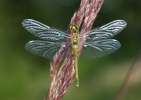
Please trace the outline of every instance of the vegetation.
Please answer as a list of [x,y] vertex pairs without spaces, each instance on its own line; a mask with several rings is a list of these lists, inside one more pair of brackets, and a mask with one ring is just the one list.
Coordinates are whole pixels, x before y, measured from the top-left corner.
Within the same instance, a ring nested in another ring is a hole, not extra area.
[[[1,0],[0,3],[0,59],[0,100],[42,100],[47,93],[47,89],[49,88],[50,80],[50,60],[34,55],[28,52],[24,48],[24,46],[27,41],[37,39],[37,38],[28,33],[21,25],[22,20],[29,18],[37,20],[47,25],[61,29],[66,30],[73,14],[79,7],[80,0],[67,0],[68,2],[64,0],[35,0],[37,1],[29,0]],[[141,5],[141,0],[119,0],[115,2],[112,0],[105,0],[105,1],[98,15],[93,27],[98,27],[114,20],[119,19],[124,19],[127,23],[127,27],[119,34],[115,38],[121,42],[121,49],[114,53],[102,58],[94,60],[79,60],[79,70],[80,84],[79,88],[76,88],[74,83],[70,85],[66,94],[63,98],[63,100],[113,100],[113,99],[125,77],[125,76],[133,61],[138,54],[141,49],[141,35],[140,31],[141,19],[141,11],[140,13]],[[120,100],[140,100],[141,86],[141,68],[140,59],[136,66],[140,66],[134,72],[128,83],[122,93]]]

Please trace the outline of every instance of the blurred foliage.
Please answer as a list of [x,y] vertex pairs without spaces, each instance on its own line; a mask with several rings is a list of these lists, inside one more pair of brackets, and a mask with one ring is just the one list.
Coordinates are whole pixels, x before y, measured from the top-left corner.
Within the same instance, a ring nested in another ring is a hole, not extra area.
[[[24,48],[25,43],[30,40],[37,39],[37,38],[33,36],[24,29],[21,24],[22,20],[31,18],[39,21],[50,26],[66,30],[72,16],[75,11],[79,8],[80,0],[1,0],[0,3],[0,66],[0,100],[42,100],[46,94],[49,86],[50,77],[49,68],[50,64],[50,60],[42,58],[27,52]],[[63,99],[64,100],[113,100],[113,99],[129,68],[134,58],[138,53],[141,49],[141,4],[141,0],[117,0],[116,2],[113,0],[105,0],[103,5],[93,26],[98,27],[114,20],[119,19],[124,19],[127,23],[127,27],[118,35],[114,37],[116,39],[120,41],[122,45],[121,49],[114,53],[100,59],[92,60],[79,60],[79,65],[80,87],[76,88],[74,84],[69,87],[67,92]],[[140,100],[141,96],[141,81],[137,81],[139,82],[130,86],[126,89],[122,95],[122,100]],[[141,77],[138,77],[137,80],[141,80]]]

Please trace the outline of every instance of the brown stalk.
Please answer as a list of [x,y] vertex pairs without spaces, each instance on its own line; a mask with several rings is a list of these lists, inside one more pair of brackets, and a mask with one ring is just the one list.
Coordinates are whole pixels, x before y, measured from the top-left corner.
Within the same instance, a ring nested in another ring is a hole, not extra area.
[[138,61],[139,60],[141,56],[141,51],[134,60],[129,69],[124,79],[124,80],[121,85],[114,98],[114,100],[121,100],[119,99],[125,88],[129,80],[132,75],[133,71],[136,66],[135,66]]

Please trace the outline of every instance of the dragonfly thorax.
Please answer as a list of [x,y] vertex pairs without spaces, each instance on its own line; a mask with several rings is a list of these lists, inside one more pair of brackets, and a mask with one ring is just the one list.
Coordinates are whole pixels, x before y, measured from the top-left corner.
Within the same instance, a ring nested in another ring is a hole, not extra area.
[[78,33],[79,29],[79,26],[76,24],[71,24],[69,27],[70,33]]
[[79,42],[78,38],[78,34],[76,33],[72,33],[71,38],[72,47],[73,49],[77,49],[78,47],[78,42]]
[[78,36],[79,26],[76,24],[71,24],[69,27],[71,38],[72,48],[76,48],[74,49],[78,48],[78,44],[79,40],[78,42]]

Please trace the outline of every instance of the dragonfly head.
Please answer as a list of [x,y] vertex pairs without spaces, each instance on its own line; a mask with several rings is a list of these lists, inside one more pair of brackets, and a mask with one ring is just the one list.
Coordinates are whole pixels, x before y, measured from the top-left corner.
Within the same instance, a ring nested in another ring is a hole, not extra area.
[[70,24],[69,29],[71,33],[78,33],[79,29],[79,26],[76,24]]

